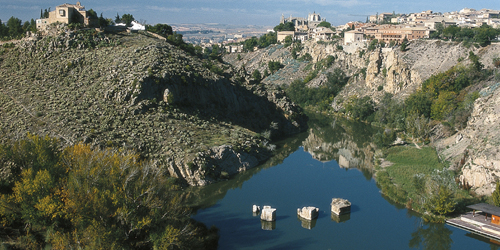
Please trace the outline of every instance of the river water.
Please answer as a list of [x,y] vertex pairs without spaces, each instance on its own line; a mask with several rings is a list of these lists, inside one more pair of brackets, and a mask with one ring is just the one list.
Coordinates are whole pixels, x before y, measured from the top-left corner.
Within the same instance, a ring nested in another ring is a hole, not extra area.
[[[425,223],[417,214],[391,202],[382,195],[373,178],[371,160],[375,149],[370,139],[375,130],[369,126],[363,124],[340,119],[324,119],[311,120],[310,130],[280,143],[277,156],[262,165],[237,176],[231,180],[211,185],[207,187],[189,189],[197,211],[193,218],[209,226],[214,225],[220,229],[219,249],[469,249],[499,249],[499,246],[492,243],[487,239],[444,224]],[[331,216],[330,205],[332,198],[346,198],[352,203],[351,214],[341,217]],[[261,206],[269,205],[276,209],[276,223],[261,223],[260,216],[256,216],[251,212],[254,204]],[[297,209],[305,206],[314,206],[320,209],[319,217],[311,222],[301,221],[297,216]]]

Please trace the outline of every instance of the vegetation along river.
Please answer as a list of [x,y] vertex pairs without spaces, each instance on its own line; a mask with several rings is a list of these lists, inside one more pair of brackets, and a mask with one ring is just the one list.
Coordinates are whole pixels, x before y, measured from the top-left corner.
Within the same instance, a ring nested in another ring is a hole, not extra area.
[[[310,130],[280,143],[277,155],[263,165],[248,171],[228,181],[211,185],[207,187],[190,189],[190,194],[197,211],[193,218],[204,223],[208,226],[214,225],[220,230],[219,249],[496,249],[500,247],[487,239],[446,224],[426,222],[416,213],[392,202],[381,194],[373,175],[373,153],[376,149],[370,139],[376,129],[362,123],[349,121],[338,118],[327,118],[311,121]],[[268,225],[262,224],[259,216],[253,215],[251,206],[255,204],[260,206],[269,205],[276,209],[276,222]],[[331,216],[330,205],[332,198],[346,198],[352,203],[351,214],[340,217]],[[305,206],[314,206],[320,209],[319,218],[309,223],[298,220],[297,209]]]

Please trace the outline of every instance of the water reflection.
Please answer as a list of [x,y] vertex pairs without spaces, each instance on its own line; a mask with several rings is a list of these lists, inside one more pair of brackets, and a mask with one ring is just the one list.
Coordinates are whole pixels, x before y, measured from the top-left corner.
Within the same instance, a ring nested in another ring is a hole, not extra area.
[[315,159],[323,162],[327,162],[335,159],[341,168],[357,168],[363,171],[364,176],[368,180],[372,178],[373,170],[374,166],[372,161],[375,150],[375,146],[371,141],[372,135],[378,130],[370,125],[335,117],[331,118],[326,118],[323,116],[316,116],[312,115],[309,124],[310,128],[309,135],[303,142],[304,149]]
[[336,222],[339,223],[345,222],[349,220],[350,220],[351,216],[351,214],[350,213],[346,214],[344,214],[340,215],[340,216],[334,213],[331,213],[331,220]]
[[274,155],[268,160],[262,164],[256,167],[243,172],[236,175],[229,180],[216,183],[203,187],[188,187],[183,193],[185,199],[188,203],[195,211],[201,209],[213,206],[220,200],[224,198],[228,190],[239,188],[242,188],[243,183],[249,180],[257,173],[264,169],[275,166],[282,163],[284,159],[297,150],[302,145],[302,141],[307,137],[308,133],[306,132],[276,143],[278,149],[277,149]]
[[309,220],[303,218],[299,216],[297,216],[298,221],[302,222],[301,223],[302,228],[308,229],[310,230],[316,226],[317,219]]
[[276,229],[276,221],[267,221],[261,220],[261,228],[264,230],[272,230]]
[[426,249],[439,250],[444,250],[451,249],[452,242],[451,236],[453,232],[444,225],[446,224],[422,223],[417,229],[413,234],[412,232],[412,237],[409,243],[410,248]]
[[[316,119],[312,116],[309,131],[280,144],[277,155],[264,164],[240,174],[227,181],[203,187],[186,189],[187,196],[191,196],[193,208],[200,210],[193,217],[209,226],[214,225],[218,227],[221,237],[219,243],[220,249],[405,249],[409,248],[428,249],[483,249],[487,244],[496,250],[496,246],[488,241],[478,241],[465,236],[460,229],[448,228],[442,224],[422,224],[420,216],[407,209],[403,205],[395,204],[381,195],[372,178],[373,170],[372,159],[376,147],[369,141],[374,129],[365,124],[334,118]],[[309,205],[320,207],[329,207],[331,197],[344,196],[353,202],[351,211],[355,215],[347,214],[339,216],[332,214],[329,220],[327,213],[312,222],[295,219],[296,214],[294,208]],[[261,221],[258,214],[249,215],[252,204],[268,204],[280,209],[280,216],[273,222]],[[335,161],[340,162],[345,169],[340,169]],[[361,171],[351,171],[354,167]],[[359,235],[363,235],[363,240],[359,240]],[[281,224],[278,229],[276,223]]]

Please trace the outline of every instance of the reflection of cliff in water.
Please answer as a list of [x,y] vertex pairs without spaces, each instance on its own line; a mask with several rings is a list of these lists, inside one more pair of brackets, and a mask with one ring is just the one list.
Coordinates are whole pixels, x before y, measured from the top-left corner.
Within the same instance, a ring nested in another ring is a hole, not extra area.
[[188,200],[188,204],[196,210],[196,209],[209,207],[215,205],[218,200],[222,199],[226,195],[227,191],[232,189],[241,188],[244,182],[250,179],[255,174],[264,169],[281,164],[290,154],[298,150],[304,140],[307,136],[307,133],[305,132],[284,140],[277,143],[277,148],[273,156],[262,164],[254,168],[247,170],[232,177],[228,180],[212,184],[202,187],[188,187],[183,193],[184,199]]
[[376,133],[376,129],[369,125],[359,122],[336,117],[332,118],[324,117],[311,117],[309,125],[310,128],[309,135],[303,143],[304,150],[311,154],[314,159],[321,161],[327,161],[336,160],[341,168],[357,168],[363,171],[367,179],[371,178],[371,174],[373,169],[373,157],[375,149],[375,145],[371,142],[373,133]]

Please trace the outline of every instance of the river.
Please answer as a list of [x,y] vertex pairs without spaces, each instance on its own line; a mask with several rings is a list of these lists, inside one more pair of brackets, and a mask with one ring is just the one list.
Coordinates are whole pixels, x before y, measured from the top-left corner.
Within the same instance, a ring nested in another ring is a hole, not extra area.
[[[209,226],[214,225],[220,229],[219,249],[469,249],[499,249],[499,245],[495,245],[487,239],[445,224],[425,223],[419,215],[404,207],[393,203],[381,194],[372,175],[372,160],[375,147],[370,141],[371,135],[377,130],[365,124],[335,118],[311,119],[309,131],[279,143],[277,155],[262,165],[237,176],[230,180],[205,187],[189,189],[193,203],[197,210],[193,218]],[[352,203],[351,214],[342,217],[332,216],[330,209],[332,198],[346,198]],[[251,211],[254,204],[261,206],[269,205],[276,209],[276,223],[262,223],[259,216],[255,216]],[[301,221],[297,216],[297,209],[305,206],[314,206],[320,209],[319,217],[311,222]]]

